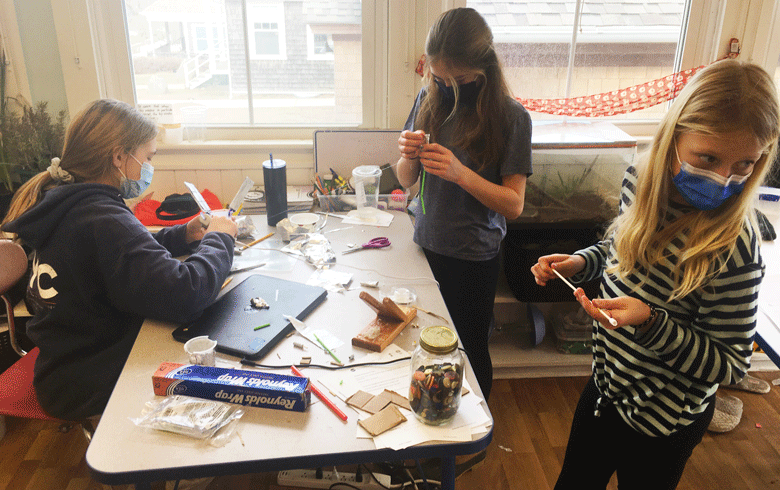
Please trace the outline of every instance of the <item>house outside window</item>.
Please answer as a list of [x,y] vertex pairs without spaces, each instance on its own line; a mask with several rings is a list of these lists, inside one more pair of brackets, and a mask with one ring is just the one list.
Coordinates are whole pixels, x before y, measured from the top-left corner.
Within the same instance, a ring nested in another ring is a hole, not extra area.
[[[679,42],[686,23],[689,4],[686,0],[641,0],[629,2],[616,2],[612,0],[589,0],[581,2],[579,11],[577,2],[572,0],[530,0],[520,1],[468,0],[466,5],[480,12],[491,27],[498,52],[514,95],[523,98],[565,98],[599,94],[636,85],[671,74],[679,70]],[[658,118],[666,109],[665,103],[654,107],[611,118]],[[535,120],[561,117],[535,113]]]
[[[275,4],[257,4],[247,1],[247,22],[249,26],[250,59],[273,59],[282,60],[286,58],[285,20],[284,5],[279,3]],[[234,37],[239,34],[234,33]]]

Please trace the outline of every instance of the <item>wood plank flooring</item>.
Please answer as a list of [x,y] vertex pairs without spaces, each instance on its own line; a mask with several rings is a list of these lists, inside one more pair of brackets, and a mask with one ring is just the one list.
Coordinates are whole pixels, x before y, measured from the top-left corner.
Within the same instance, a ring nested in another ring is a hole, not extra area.
[[[490,403],[495,422],[493,441],[489,447],[485,461],[459,478],[456,485],[458,490],[484,489],[495,490],[544,490],[553,488],[562,461],[573,411],[586,378],[565,378],[498,380],[494,382]],[[769,394],[756,394],[733,390],[723,390],[744,400],[743,418],[736,430],[723,434],[707,434],[690,459],[678,490],[729,490],[780,489],[780,387],[774,386]],[[0,443],[0,489],[17,490],[101,490],[107,488],[92,479],[84,459],[87,443],[78,428],[62,434],[55,423],[6,418],[7,433]],[[275,472],[218,478],[208,486],[209,490],[247,489],[258,490],[278,490]],[[769,381],[780,378],[780,370],[752,373]],[[153,490],[165,489],[164,482],[153,484]],[[607,489],[616,490],[617,485],[614,477]],[[130,486],[117,486],[117,490],[127,490]]]

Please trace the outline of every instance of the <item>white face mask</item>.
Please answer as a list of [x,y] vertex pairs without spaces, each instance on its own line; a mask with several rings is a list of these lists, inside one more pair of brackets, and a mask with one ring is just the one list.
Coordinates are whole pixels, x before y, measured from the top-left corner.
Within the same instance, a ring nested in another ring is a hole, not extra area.
[[136,157],[131,154],[128,155],[141,165],[141,171],[139,180],[132,180],[127,178],[124,173],[120,170],[122,177],[119,188],[121,196],[125,199],[132,199],[139,196],[148,188],[152,181],[154,171],[154,167],[149,162],[140,162]]

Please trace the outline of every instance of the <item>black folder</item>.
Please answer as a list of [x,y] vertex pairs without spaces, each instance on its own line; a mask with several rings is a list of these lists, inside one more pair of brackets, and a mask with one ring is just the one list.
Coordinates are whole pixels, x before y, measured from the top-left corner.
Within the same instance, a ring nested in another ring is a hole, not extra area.
[[[215,350],[252,360],[256,360],[264,356],[294,328],[284,315],[302,320],[321,303],[326,299],[327,291],[323,288],[258,274],[253,274],[222,296],[217,302],[205,309],[202,315],[193,322],[179,327],[173,333],[173,338],[183,343],[194,337],[205,335],[218,342]],[[251,304],[254,298],[260,298],[268,304],[268,308],[257,308]],[[255,328],[266,324],[270,326],[257,329]]]

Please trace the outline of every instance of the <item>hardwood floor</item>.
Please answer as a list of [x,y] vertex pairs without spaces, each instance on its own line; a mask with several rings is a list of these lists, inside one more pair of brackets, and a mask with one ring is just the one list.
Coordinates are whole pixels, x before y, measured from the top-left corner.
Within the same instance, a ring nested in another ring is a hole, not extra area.
[[[485,489],[494,490],[546,490],[554,486],[563,456],[573,411],[586,377],[500,380],[494,382],[490,405],[495,422],[493,439],[484,462],[457,480],[457,490]],[[729,490],[780,489],[780,387],[774,386],[769,394],[756,394],[733,390],[723,390],[744,400],[743,418],[737,428],[725,434],[707,434],[690,459],[678,490]],[[65,433],[58,432],[58,424],[17,419],[6,419],[7,433],[0,443],[0,489],[17,490],[63,489],[68,490],[94,490],[107,488],[92,479],[84,459],[87,443],[78,428]],[[278,490],[275,472],[218,478],[208,486],[209,490],[235,489]],[[780,370],[752,373],[769,381],[780,378]],[[154,490],[161,490],[166,486],[160,481],[152,486]],[[617,490],[615,478],[607,489]],[[113,487],[124,490],[130,486]]]

